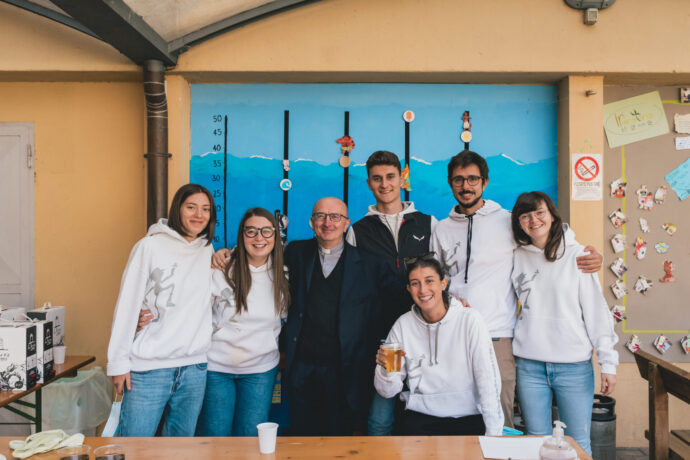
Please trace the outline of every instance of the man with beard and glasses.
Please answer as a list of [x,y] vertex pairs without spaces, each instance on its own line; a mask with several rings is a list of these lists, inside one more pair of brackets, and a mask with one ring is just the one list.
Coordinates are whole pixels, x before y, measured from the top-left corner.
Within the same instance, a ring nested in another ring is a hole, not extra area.
[[[432,234],[431,249],[441,263],[449,282],[450,294],[464,299],[483,315],[490,332],[501,376],[501,404],[505,418],[505,426],[513,427],[513,409],[515,390],[515,362],[512,351],[513,330],[517,319],[517,299],[512,286],[513,250],[517,247],[512,235],[510,212],[504,209],[496,202],[484,199],[482,195],[489,182],[489,169],[485,159],[475,152],[464,150],[453,157],[448,164],[448,182],[458,204],[454,206],[448,217],[439,222]],[[603,258],[592,246],[584,248],[590,254],[577,258],[578,268],[586,273],[595,273],[600,269]]]

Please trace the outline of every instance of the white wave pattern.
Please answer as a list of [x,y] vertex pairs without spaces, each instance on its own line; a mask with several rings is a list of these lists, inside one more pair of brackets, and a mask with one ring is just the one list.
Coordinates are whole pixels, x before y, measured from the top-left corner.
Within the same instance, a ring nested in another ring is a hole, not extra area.
[[317,161],[312,159],[306,158],[299,158],[293,161],[295,162],[306,161],[311,162],[315,162]]
[[413,156],[411,156],[411,159],[416,161],[427,165],[431,165],[432,163],[426,160]]
[[261,155],[252,155],[248,158],[253,158],[264,159],[273,160],[274,158],[269,157]]
[[521,166],[526,165],[527,163],[519,161],[503,153],[502,153],[499,155]]
[[209,151],[204,153],[203,153],[198,157],[202,157],[202,158],[210,154],[215,154],[220,153],[222,152]]

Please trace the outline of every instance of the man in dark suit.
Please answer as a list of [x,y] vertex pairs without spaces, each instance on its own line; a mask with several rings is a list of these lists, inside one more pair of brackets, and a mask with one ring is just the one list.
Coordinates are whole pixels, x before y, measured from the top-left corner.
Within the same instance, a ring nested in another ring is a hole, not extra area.
[[343,236],[350,222],[345,203],[336,198],[328,197],[320,200],[315,204],[310,222],[316,238],[291,242],[285,250],[285,260],[288,265],[292,300],[285,329],[286,374],[290,405],[291,435],[351,435],[357,422],[365,420],[373,392],[373,375],[377,345],[378,325],[381,321],[380,295],[386,295],[385,286],[395,286],[395,277],[379,259],[346,243]]

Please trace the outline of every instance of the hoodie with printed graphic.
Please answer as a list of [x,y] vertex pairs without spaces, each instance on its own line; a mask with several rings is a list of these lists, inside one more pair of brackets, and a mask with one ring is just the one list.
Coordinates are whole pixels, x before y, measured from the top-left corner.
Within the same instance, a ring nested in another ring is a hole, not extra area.
[[516,247],[511,230],[510,213],[494,201],[484,199],[484,205],[471,216],[460,213],[455,206],[447,218],[440,221],[432,235],[431,248],[442,265],[449,282],[449,293],[464,299],[475,309],[481,313],[493,338],[512,337],[517,315],[517,301],[513,288],[511,278],[513,262],[513,252]]
[[[211,281],[212,277],[211,260],[214,248],[202,237],[189,242],[167,224],[167,219],[160,219],[133,248],[123,275],[119,295],[115,309],[108,352],[107,374],[113,376],[125,374],[131,371],[142,371],[183,366],[207,362],[206,354],[210,346],[212,330],[211,311]],[[153,317],[151,324],[135,334],[139,313],[143,309],[151,310]]]
[[543,250],[532,245],[522,246],[516,249],[514,256],[513,283],[522,307],[514,332],[513,355],[528,359],[556,363],[572,363],[591,360],[593,347],[596,351],[602,373],[615,374],[619,355],[613,348],[619,339],[614,331],[613,320],[603,295],[597,274],[586,274],[577,268],[576,258],[585,254],[584,247],[575,240],[574,233],[565,225],[565,244],[561,243],[557,259],[553,262],[546,261]]
[[504,418],[500,403],[501,379],[491,339],[482,316],[472,309],[462,307],[458,300],[452,298],[449,308],[443,319],[435,323],[426,323],[416,305],[396,321],[388,336],[387,342],[400,342],[404,351],[401,372],[388,372],[381,366],[376,367],[374,382],[377,391],[383,398],[390,398],[401,392],[406,379],[409,390],[401,393],[401,398],[406,404],[406,409],[437,417],[463,417],[482,413],[487,435],[501,435]]

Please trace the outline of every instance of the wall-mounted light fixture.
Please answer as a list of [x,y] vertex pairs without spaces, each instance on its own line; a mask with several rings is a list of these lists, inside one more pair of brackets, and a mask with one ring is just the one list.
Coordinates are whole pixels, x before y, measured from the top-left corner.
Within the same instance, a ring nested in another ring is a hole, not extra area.
[[607,8],[613,4],[617,0],[565,0],[565,2],[569,7],[580,10],[583,10],[583,22],[587,25],[594,25],[598,19],[598,10]]

